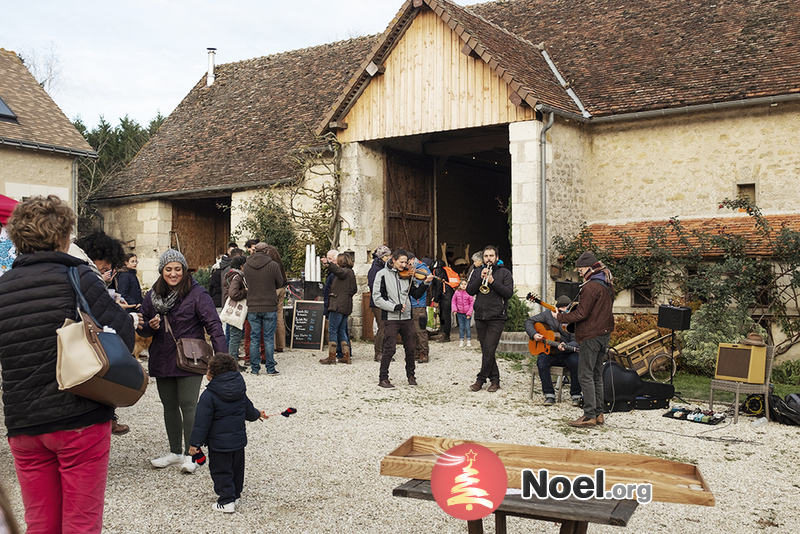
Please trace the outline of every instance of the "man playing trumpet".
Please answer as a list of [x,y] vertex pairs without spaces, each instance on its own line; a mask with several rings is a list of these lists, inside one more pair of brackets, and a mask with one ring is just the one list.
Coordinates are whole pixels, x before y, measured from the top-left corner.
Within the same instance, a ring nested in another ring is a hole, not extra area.
[[473,312],[479,341],[482,353],[482,364],[475,383],[469,388],[473,391],[478,392],[487,380],[491,383],[488,392],[496,392],[499,388],[499,371],[495,356],[496,351],[507,316],[508,301],[513,295],[513,278],[510,271],[497,265],[498,259],[498,253],[496,247],[489,245],[483,251],[483,266],[480,271],[480,276],[472,275],[467,286],[467,293],[475,297]]

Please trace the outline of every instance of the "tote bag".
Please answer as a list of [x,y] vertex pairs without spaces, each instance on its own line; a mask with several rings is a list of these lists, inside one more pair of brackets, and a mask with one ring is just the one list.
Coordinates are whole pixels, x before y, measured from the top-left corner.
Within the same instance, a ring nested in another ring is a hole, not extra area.
[[93,316],[86,300],[80,289],[80,276],[76,267],[70,267],[68,275],[75,292],[77,308],[75,319],[81,320],[66,319],[64,325],[56,331],[58,351],[57,355],[56,378],[60,389],[105,404],[116,407],[133,406],[145,392],[149,377],[118,334],[114,332],[105,332]]
[[[235,301],[228,297],[220,314],[220,318],[221,322],[228,324],[242,330],[244,329],[244,323],[247,317],[248,309],[246,298],[239,301]],[[247,289],[247,285],[243,278],[244,287]]]

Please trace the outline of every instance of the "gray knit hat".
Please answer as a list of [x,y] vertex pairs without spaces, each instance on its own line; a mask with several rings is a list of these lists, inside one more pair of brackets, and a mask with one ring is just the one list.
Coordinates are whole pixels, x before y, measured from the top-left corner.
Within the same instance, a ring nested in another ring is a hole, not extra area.
[[184,256],[177,250],[173,249],[169,249],[163,253],[159,260],[158,267],[158,271],[160,275],[165,267],[168,263],[177,262],[181,263],[183,267],[185,272],[188,272],[188,268],[187,263]]
[[374,252],[373,251],[373,256],[376,258],[382,258],[388,255],[391,255],[392,252],[390,248],[384,244],[376,248]]
[[569,297],[565,295],[560,295],[556,300],[556,305],[555,303],[556,308],[565,308],[569,306],[572,302],[572,301]]
[[576,261],[576,267],[593,267],[597,262],[597,260],[593,253],[589,251],[585,251]]

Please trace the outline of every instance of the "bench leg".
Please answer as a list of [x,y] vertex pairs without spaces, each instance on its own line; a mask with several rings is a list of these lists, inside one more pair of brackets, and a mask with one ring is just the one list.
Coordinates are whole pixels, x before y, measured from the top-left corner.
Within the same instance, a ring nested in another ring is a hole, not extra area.
[[468,521],[468,534],[484,534],[482,519],[477,519],[479,520],[474,520]]
[[562,374],[558,376],[556,387],[558,389],[557,398],[557,403],[561,403],[562,393],[563,387],[563,382],[564,376],[562,371]]
[[495,530],[496,534],[507,534],[506,514],[501,512],[495,511]]
[[566,521],[561,524],[560,534],[586,534],[588,527],[588,521]]

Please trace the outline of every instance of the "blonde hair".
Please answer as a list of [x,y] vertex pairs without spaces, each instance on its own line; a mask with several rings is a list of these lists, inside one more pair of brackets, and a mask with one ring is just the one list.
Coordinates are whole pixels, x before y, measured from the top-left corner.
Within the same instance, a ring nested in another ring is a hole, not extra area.
[[77,219],[72,209],[58,197],[53,194],[47,197],[37,196],[26,200],[17,205],[8,223],[8,232],[11,239],[19,253],[31,253],[39,251],[54,251],[68,238]]

